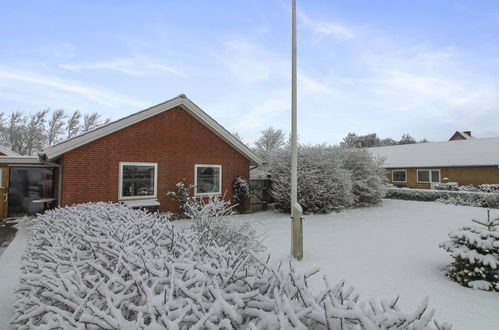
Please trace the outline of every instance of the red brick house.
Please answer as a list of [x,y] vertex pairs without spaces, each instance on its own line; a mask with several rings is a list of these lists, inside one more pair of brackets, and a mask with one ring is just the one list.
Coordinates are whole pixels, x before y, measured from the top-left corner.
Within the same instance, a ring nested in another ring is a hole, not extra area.
[[[44,173],[27,175],[32,177],[41,178],[39,198],[31,202],[52,203],[62,206],[88,202],[103,201],[120,202],[139,207],[158,207],[160,211],[175,211],[175,206],[166,192],[175,190],[175,184],[185,178],[187,182],[195,185],[195,193],[198,197],[213,194],[222,194],[227,199],[232,198],[232,184],[235,176],[249,177],[250,166],[258,166],[263,162],[259,157],[185,96],[181,95],[170,100],[44,149],[40,154],[37,166],[47,168]],[[8,162],[8,157],[0,157],[0,166]],[[9,188],[9,198],[13,197]],[[5,164],[14,168],[13,164]],[[7,211],[10,216],[15,215]]]

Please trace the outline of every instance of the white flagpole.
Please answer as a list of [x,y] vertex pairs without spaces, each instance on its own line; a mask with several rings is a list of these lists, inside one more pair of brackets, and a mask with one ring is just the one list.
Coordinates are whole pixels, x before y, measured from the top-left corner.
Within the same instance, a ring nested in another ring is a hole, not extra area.
[[292,94],[292,103],[291,107],[292,113],[291,149],[291,216],[292,220],[291,249],[292,256],[298,260],[303,260],[303,234],[302,213],[302,209],[297,200],[297,57],[296,34],[296,0],[292,0]]

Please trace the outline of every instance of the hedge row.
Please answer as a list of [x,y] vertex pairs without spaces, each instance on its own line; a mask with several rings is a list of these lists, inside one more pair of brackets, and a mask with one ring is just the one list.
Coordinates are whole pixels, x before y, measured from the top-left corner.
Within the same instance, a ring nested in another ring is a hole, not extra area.
[[489,193],[495,192],[499,193],[499,184],[483,184],[478,186],[478,188],[472,185],[459,185],[459,183],[455,182],[448,182],[446,183],[439,183],[435,185],[435,189],[438,190],[462,191],[478,192],[482,192]]
[[385,196],[385,198],[392,199],[426,201],[437,201],[450,204],[491,208],[499,208],[499,193],[486,193],[480,192],[458,191],[437,190],[421,189],[399,188],[395,188],[389,187]]

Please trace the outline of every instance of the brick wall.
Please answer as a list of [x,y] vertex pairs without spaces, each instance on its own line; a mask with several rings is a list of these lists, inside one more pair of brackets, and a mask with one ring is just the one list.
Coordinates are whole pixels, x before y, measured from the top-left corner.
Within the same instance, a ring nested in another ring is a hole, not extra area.
[[99,139],[66,153],[59,161],[63,168],[63,188],[62,205],[68,205],[93,201],[118,201],[119,162],[151,162],[158,163],[158,186],[157,197],[161,204],[160,211],[175,211],[175,206],[165,194],[169,191],[173,191],[177,182],[184,178],[190,183],[194,184],[194,164],[222,164],[222,191],[229,200],[232,196],[232,183],[235,176],[243,176],[249,179],[249,162],[246,158],[180,107],[162,113]]
[[[457,182],[461,185],[472,185],[476,186],[487,183],[492,184],[499,184],[499,168],[496,166],[485,166],[481,167],[457,167],[435,168],[430,169],[440,169],[440,175],[441,183],[443,178],[448,178],[450,182]],[[417,168],[408,168],[406,176],[407,182],[406,184],[398,183],[394,183],[397,185],[413,188],[430,189],[430,183],[417,183]],[[387,169],[387,176],[390,183],[392,178],[392,170],[398,170],[396,169]],[[405,170],[402,167],[401,170]],[[424,169],[423,167],[418,169]]]

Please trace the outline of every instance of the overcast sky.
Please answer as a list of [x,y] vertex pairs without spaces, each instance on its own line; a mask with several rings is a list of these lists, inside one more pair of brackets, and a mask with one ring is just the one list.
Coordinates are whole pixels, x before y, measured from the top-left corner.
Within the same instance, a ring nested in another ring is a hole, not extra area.
[[[290,131],[290,0],[176,1],[7,1],[0,1],[0,110],[8,113],[16,110],[32,112],[49,107],[99,113],[114,120],[183,93],[229,130],[239,132],[248,143],[254,141],[265,127],[272,126]],[[471,130],[476,137],[499,136],[499,1],[374,1],[298,0],[299,137],[303,143],[337,143],[349,132],[364,134],[374,132],[383,137],[399,138],[405,133],[435,141],[448,139],[455,130]]]

